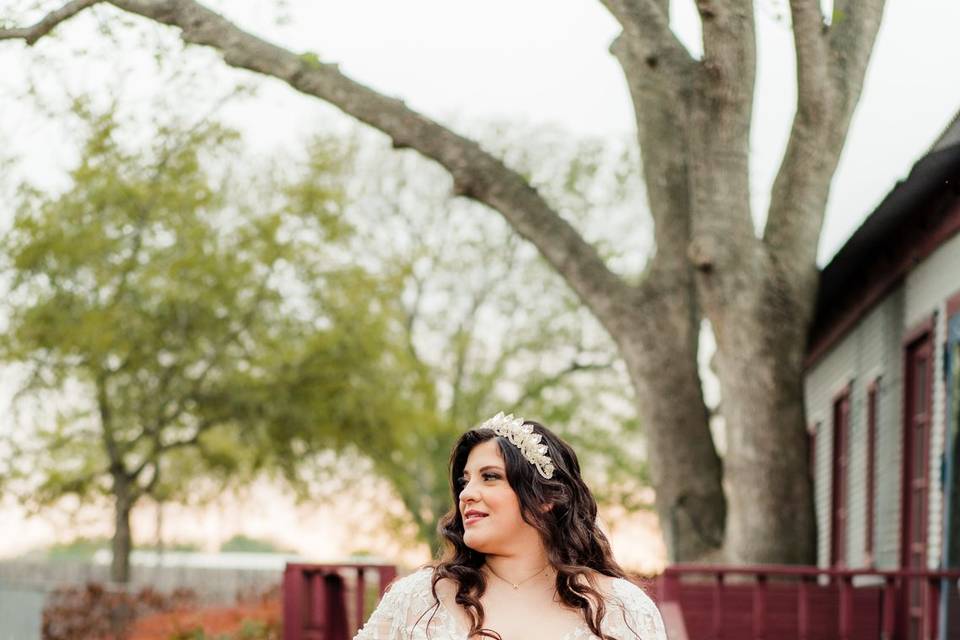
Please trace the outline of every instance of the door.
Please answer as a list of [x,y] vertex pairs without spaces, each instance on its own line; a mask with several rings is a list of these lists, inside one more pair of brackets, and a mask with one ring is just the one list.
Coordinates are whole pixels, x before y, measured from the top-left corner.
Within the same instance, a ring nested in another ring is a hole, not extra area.
[[[904,401],[903,500],[901,527],[901,566],[909,570],[925,570],[927,565],[928,480],[933,371],[931,332],[927,332],[908,344],[905,354]],[[922,580],[908,580],[903,592],[904,636],[907,640],[922,640],[925,622],[933,623],[924,619],[925,588]]]

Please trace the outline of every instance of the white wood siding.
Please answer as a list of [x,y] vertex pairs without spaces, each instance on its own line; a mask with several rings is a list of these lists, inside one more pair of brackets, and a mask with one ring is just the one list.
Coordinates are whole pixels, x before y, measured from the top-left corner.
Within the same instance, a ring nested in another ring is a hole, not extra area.
[[866,526],[866,454],[867,386],[879,376],[877,419],[874,543],[875,566],[884,570],[899,567],[900,551],[903,428],[902,403],[903,337],[908,330],[935,316],[933,343],[934,365],[929,477],[928,566],[933,569],[939,565],[943,527],[943,491],[941,473],[944,452],[946,391],[943,376],[943,351],[946,335],[946,300],[960,290],[960,235],[945,243],[910,272],[904,282],[875,307],[806,374],[805,398],[808,423],[819,425],[816,443],[815,500],[818,529],[818,565],[829,566],[833,453],[833,399],[846,385],[851,383],[851,417],[848,522],[846,558],[850,567],[863,567]]
[[901,354],[900,343],[903,321],[903,288],[898,288],[878,305],[848,334],[831,349],[807,374],[805,392],[808,422],[819,425],[816,443],[815,498],[818,529],[818,566],[829,566],[833,453],[833,399],[846,385],[851,383],[851,415],[848,522],[846,558],[849,567],[865,566],[866,514],[867,386],[880,377],[877,414],[874,543],[875,564],[879,567],[895,567],[898,563],[900,487],[900,402]]

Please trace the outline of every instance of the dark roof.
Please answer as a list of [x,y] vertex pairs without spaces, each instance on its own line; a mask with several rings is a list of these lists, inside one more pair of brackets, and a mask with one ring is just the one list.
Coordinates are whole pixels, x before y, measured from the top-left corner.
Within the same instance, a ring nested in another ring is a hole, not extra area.
[[960,113],[925,155],[914,164],[907,178],[898,182],[881,203],[865,220],[821,272],[818,294],[810,344],[814,346],[844,309],[856,303],[856,298],[861,292],[855,283],[863,282],[865,273],[876,260],[878,251],[888,252],[914,235],[905,231],[918,224],[923,211],[946,191],[960,192]]
[[960,112],[958,112],[950,124],[933,145],[931,151],[937,151],[960,143]]

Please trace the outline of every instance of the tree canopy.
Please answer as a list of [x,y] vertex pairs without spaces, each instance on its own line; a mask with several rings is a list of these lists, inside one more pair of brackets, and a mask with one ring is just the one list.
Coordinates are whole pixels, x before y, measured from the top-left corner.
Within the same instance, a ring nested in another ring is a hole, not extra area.
[[9,475],[20,478],[19,495],[38,508],[69,494],[110,496],[116,511],[113,578],[122,582],[128,577],[129,512],[142,496],[182,498],[204,473],[240,483],[267,465],[290,464],[307,443],[339,447],[357,422],[377,422],[402,411],[394,395],[377,393],[396,366],[398,349],[392,349],[390,306],[381,304],[380,283],[356,267],[342,264],[336,248],[351,231],[342,221],[341,157],[333,144],[316,144],[298,180],[266,185],[239,181],[229,170],[240,147],[235,133],[211,121],[156,130],[149,145],[130,148],[122,142],[114,114],[90,111],[81,102],[75,112],[88,131],[80,158],[62,194],[22,186],[14,224],[0,245],[4,271],[13,277],[5,305],[7,328],[0,341],[0,359],[25,365],[29,371],[20,393],[51,401],[36,436],[7,459]]

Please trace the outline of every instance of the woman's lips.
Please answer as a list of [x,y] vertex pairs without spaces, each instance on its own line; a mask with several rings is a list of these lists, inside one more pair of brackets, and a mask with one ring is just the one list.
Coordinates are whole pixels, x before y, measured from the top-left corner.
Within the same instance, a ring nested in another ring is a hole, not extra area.
[[468,526],[474,524],[479,521],[483,519],[488,516],[484,515],[475,514],[464,518],[464,522],[465,526]]

